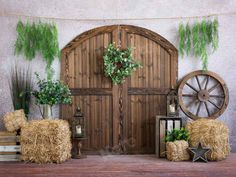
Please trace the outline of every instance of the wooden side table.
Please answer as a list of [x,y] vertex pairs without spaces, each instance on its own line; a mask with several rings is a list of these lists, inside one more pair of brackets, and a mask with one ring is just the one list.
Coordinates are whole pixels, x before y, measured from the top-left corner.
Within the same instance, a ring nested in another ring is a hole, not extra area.
[[81,151],[82,145],[82,141],[88,139],[85,137],[78,138],[76,137],[72,139],[77,141],[77,154],[72,155],[72,158],[75,159],[79,159],[86,158],[86,155],[82,155]]

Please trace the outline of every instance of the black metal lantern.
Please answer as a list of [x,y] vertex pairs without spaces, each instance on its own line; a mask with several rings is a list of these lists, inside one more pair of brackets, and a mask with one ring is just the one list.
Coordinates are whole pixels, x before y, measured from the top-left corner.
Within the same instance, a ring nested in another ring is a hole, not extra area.
[[179,115],[179,106],[177,93],[175,89],[174,88],[173,86],[170,91],[167,95],[167,116],[169,116],[174,117]]
[[82,112],[81,111],[80,107],[78,106],[74,115],[72,122],[72,132],[73,138],[81,138],[85,137],[86,133],[85,135],[85,118]]

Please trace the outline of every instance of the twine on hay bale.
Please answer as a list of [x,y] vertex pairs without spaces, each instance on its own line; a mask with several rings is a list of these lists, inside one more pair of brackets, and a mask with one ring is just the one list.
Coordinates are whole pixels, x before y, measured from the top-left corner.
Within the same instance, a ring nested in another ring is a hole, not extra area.
[[8,131],[12,132],[17,130],[21,128],[26,125],[27,125],[26,117],[25,116],[24,111],[22,108],[21,110],[17,110],[13,112],[9,112],[4,115],[3,120],[5,126]]
[[68,122],[64,120],[39,120],[31,122],[26,126],[21,129],[21,151],[22,157],[21,155],[22,160],[31,162],[42,163],[60,163],[66,160],[71,157],[71,149],[72,147],[70,139],[71,135]]
[[166,148],[167,152],[166,150],[167,159],[171,161],[182,161],[189,160],[190,158],[189,154],[187,150],[189,146],[187,141],[181,140],[176,140],[178,141],[171,142],[167,142],[166,144]]
[[212,150],[208,153],[207,157],[209,160],[216,161],[225,159],[230,153],[229,136],[229,130],[227,126],[222,122],[218,120],[208,119],[200,119],[195,121],[187,123],[186,127],[189,132],[190,137],[189,142],[189,143],[191,147],[195,147],[197,146],[199,142],[201,142],[203,146],[210,148]]

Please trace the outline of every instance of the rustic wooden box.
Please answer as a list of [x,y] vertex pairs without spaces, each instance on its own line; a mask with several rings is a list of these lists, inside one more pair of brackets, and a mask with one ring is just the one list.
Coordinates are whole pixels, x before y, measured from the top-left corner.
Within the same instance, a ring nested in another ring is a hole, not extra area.
[[0,132],[0,161],[19,161],[20,159],[20,152],[21,150],[19,142],[19,136],[16,135],[16,132],[10,132],[4,131],[6,132]]
[[165,154],[166,148],[166,142],[164,141],[165,137],[167,134],[167,132],[173,130],[174,128],[179,129],[182,127],[182,120],[180,117],[176,117],[164,116],[159,115],[157,116],[156,117],[156,129],[155,146],[155,150],[156,156],[162,158],[166,157],[166,152]]

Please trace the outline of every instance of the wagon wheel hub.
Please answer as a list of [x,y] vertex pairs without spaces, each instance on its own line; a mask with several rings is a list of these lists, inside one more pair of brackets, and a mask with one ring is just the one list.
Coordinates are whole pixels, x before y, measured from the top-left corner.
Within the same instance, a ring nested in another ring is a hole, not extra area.
[[203,102],[207,102],[209,100],[210,96],[209,92],[206,90],[200,90],[198,93],[198,99]]
[[199,70],[200,71],[195,71],[189,74],[182,79],[179,85],[178,92],[178,98],[180,107],[185,114],[190,118],[195,120],[201,118],[216,118],[220,116],[225,110],[228,104],[229,100],[228,89],[224,81],[221,77],[214,73],[209,71],[205,71]]

